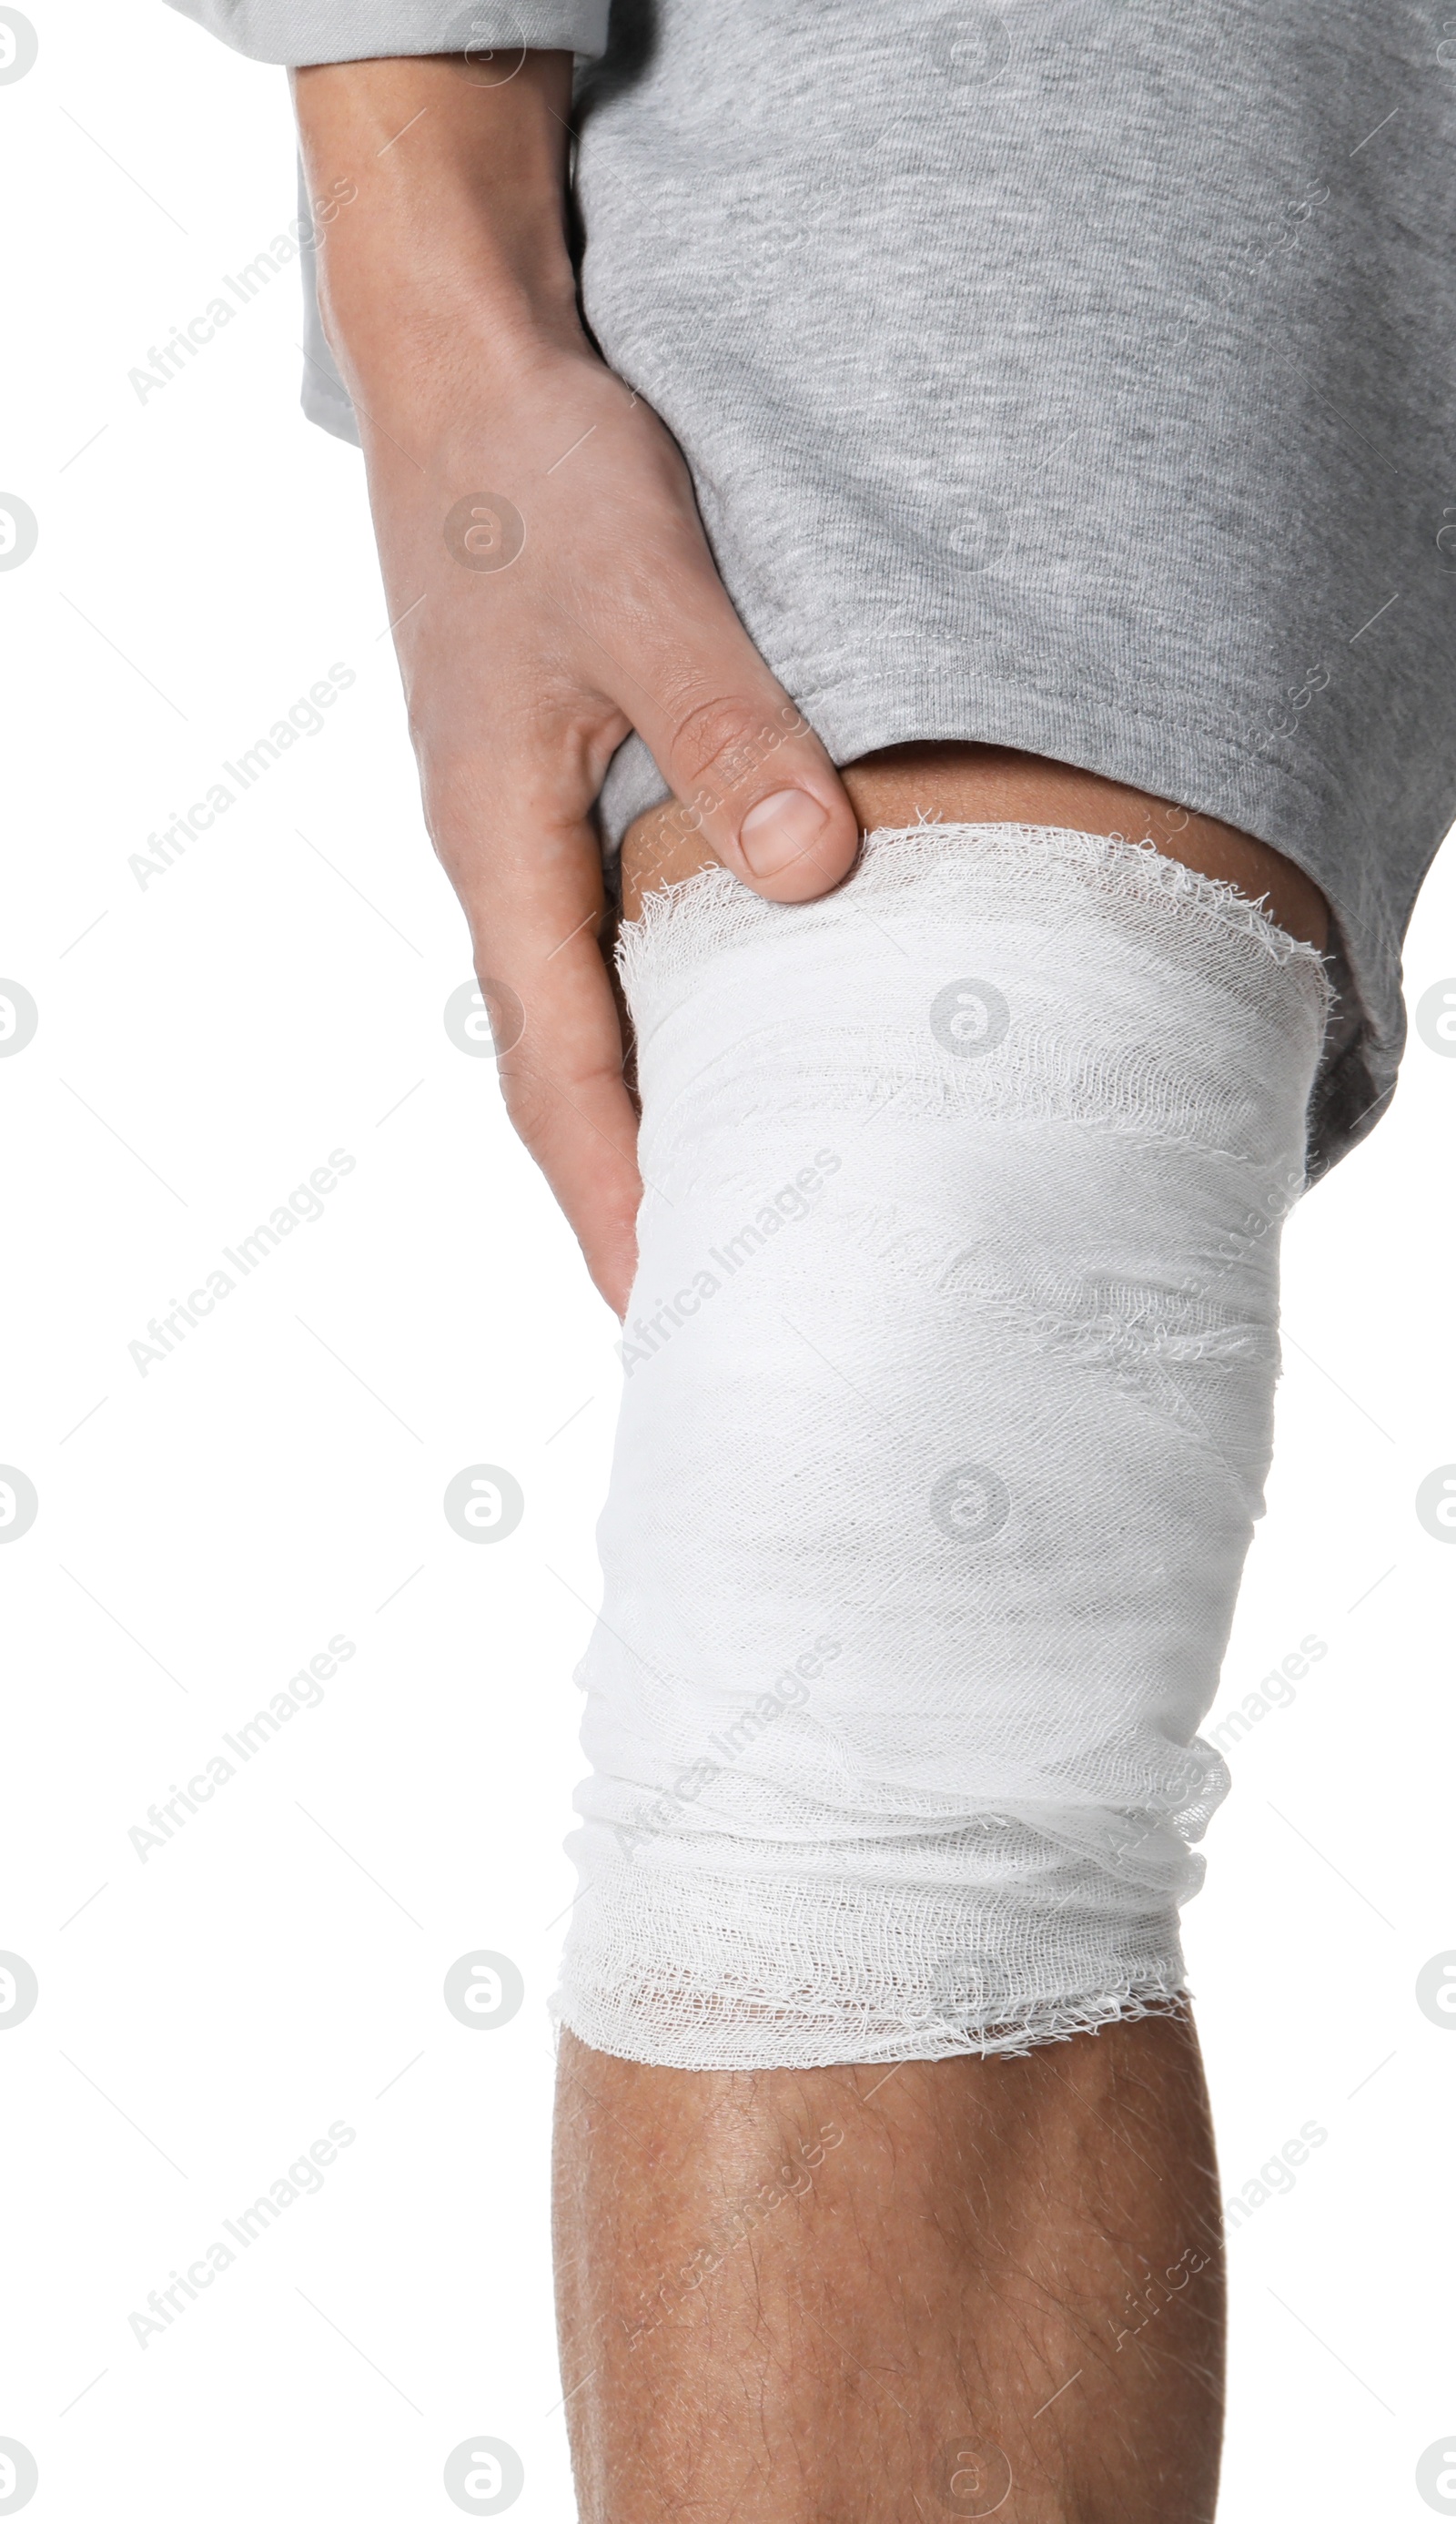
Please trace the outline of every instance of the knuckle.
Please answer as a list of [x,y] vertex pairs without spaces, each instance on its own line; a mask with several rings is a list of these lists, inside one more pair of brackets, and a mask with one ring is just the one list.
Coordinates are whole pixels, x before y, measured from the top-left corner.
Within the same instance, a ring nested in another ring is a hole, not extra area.
[[600,1141],[601,1131],[586,1116],[594,1112],[601,1123],[604,1092],[622,1091],[621,1057],[580,1060],[574,1064],[530,1054],[524,1042],[499,1057],[497,1067],[509,1122],[538,1163],[548,1163],[572,1141]]
[[806,732],[807,723],[793,703],[754,702],[745,699],[715,699],[698,704],[679,724],[673,741],[673,766],[681,786],[698,792],[693,801],[707,812],[724,802],[756,773],[786,740]]
[[539,1070],[523,1062],[501,1059],[498,1067],[507,1115],[517,1136],[534,1155],[550,1138],[554,1118],[554,1100],[547,1082]]

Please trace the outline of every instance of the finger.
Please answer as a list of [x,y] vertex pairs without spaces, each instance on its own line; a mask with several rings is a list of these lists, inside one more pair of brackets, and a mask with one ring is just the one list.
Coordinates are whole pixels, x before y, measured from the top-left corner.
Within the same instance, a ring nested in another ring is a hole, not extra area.
[[[769,899],[787,902],[816,898],[841,883],[858,856],[859,829],[853,806],[821,742],[750,641],[705,555],[678,576],[671,608],[672,647],[662,646],[659,627],[667,610],[661,601],[636,611],[629,673],[606,677],[607,689],[631,718],[676,796],[678,810],[664,817],[663,838],[669,845],[694,831],[744,883]],[[626,642],[612,641],[619,664]]]
[[[558,953],[572,1019],[568,1027],[549,991],[532,989],[525,971],[524,1023],[519,1044],[498,1060],[508,1114],[574,1231],[594,1283],[619,1319],[624,1319],[637,1265],[636,1221],[643,1189],[636,1159],[637,1118],[622,1080],[620,1037],[616,1010],[594,924]],[[492,961],[502,960],[493,945]]]
[[598,941],[605,909],[599,844],[580,809],[541,796],[529,778],[503,779],[467,771],[455,774],[448,794],[431,796],[429,820],[441,855],[454,877],[470,922],[477,973],[496,1036],[498,1068],[509,1115],[575,1231],[596,1286],[619,1316],[624,1316],[636,1260],[635,1223],[641,1192],[636,1150],[636,1115],[622,1079],[622,1044],[615,1003]]

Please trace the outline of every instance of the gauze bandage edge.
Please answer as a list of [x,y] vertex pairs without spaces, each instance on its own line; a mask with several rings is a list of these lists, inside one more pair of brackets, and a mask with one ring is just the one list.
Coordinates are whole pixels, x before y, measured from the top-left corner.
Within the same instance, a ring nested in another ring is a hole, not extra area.
[[[1278,1223],[1302,1183],[1302,1114],[1329,1002],[1321,959],[1236,892],[1122,839],[1012,826],[872,835],[861,870],[842,895],[785,913],[712,871],[650,901],[621,958],[641,1039],[646,1196],[617,1462],[602,1534],[607,1595],[583,1670],[595,1774],[580,1791],[582,1879],[558,2011],[580,2037],[607,2051],[685,2066],[808,2064],[1013,2049],[1176,2001],[1185,1984],[1175,1915],[1200,1874],[1189,1848],[1227,1785],[1219,1758],[1193,1732],[1212,1693],[1269,1446]],[[987,983],[970,1044],[957,1039],[953,985]],[[1057,1463],[1057,1428],[1111,1461]],[[1065,1536],[1066,1500],[1111,1532]],[[865,1446],[888,1487],[866,1516]],[[909,1605],[875,1590],[912,1563]]]

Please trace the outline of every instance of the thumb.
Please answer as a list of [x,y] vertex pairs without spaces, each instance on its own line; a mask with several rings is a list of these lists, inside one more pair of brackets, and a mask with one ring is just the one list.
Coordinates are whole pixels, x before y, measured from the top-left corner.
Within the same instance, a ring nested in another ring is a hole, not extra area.
[[655,689],[650,697],[639,688],[621,700],[678,800],[658,828],[668,840],[698,833],[723,864],[758,895],[781,903],[813,898],[838,886],[855,862],[860,840],[856,813],[829,756],[805,717],[761,660],[715,579],[688,623],[679,610],[673,623],[682,643],[666,671],[644,678]]

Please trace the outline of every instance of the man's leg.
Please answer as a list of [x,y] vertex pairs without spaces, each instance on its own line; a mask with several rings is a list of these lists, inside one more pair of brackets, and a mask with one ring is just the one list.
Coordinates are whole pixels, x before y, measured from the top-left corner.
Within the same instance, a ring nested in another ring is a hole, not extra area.
[[[1022,2524],[1201,2524],[1214,2516],[1221,2419],[1222,2287],[1217,2176],[1197,2042],[1187,2016],[1156,2014],[1009,2057],[903,2061],[898,2066],[732,2071],[642,2066],[562,2036],[556,2224],[566,2400],[585,2524],[651,2524],[669,2514],[733,2524],[902,2524],[906,2516],[1001,2514]],[[1260,895],[1285,928],[1323,946],[1327,908],[1307,877],[1249,836],[1066,767],[985,748],[900,748],[845,775],[863,825],[1016,821],[1152,837],[1165,854]],[[690,875],[705,854],[646,817],[624,851],[624,908],[631,917],[645,890]]]
[[584,2524],[892,2524],[996,2512],[1015,2524],[1211,2524],[1221,2431],[1223,2279],[1213,2144],[1196,2040],[1188,2018],[1149,2015],[1015,2057],[758,2073],[666,2070],[612,2059],[563,2035],[558,2103],[557,2221],[563,2371]]

